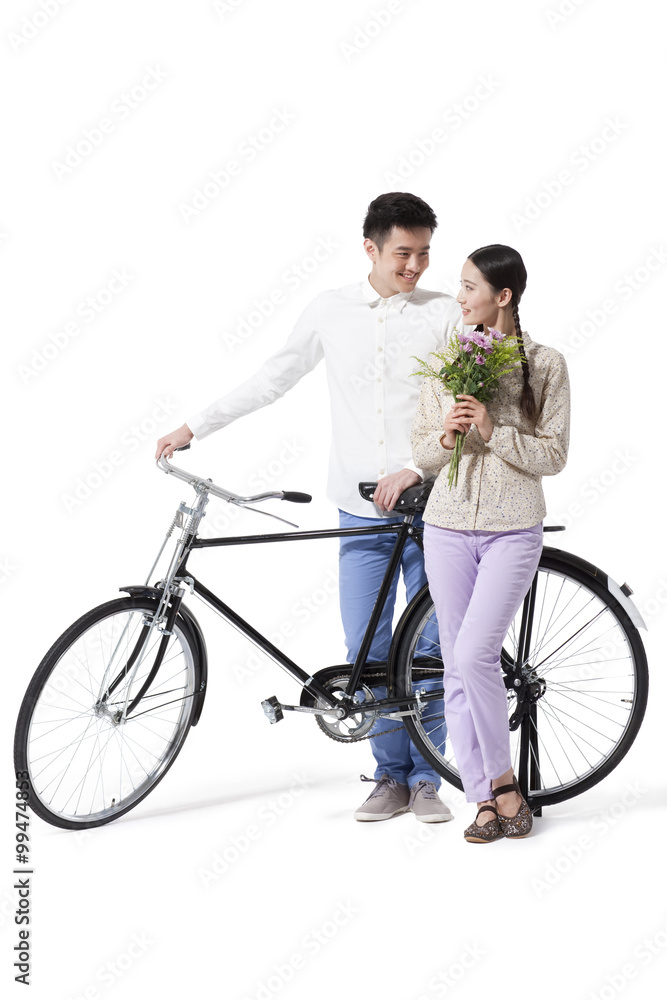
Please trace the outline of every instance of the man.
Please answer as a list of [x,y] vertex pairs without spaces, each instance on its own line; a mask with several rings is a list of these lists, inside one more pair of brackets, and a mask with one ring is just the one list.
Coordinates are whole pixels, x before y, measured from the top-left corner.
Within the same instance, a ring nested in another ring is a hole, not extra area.
[[[422,480],[411,459],[410,430],[420,388],[412,355],[423,358],[441,347],[457,323],[461,326],[461,311],[452,297],[416,288],[429,263],[430,240],[438,222],[431,208],[415,195],[397,192],[381,195],[370,204],[363,226],[364,245],[372,271],[364,281],[320,294],[302,313],[284,347],[269,359],[252,378],[158,441],[157,455],[172,456],[174,448],[203,437],[241,417],[277,400],[323,359],[326,363],[332,419],[328,496],[339,507],[341,527],[368,525],[392,511],[401,492]],[[376,788],[354,815],[360,821],[385,820],[410,809],[421,822],[440,822],[453,817],[438,795],[441,777],[426,764],[399,723],[388,720],[377,724],[376,731],[395,730],[370,740],[376,763]],[[340,602],[349,663],[355,660],[395,540],[393,536],[368,536],[341,538],[340,553]],[[426,582],[422,554],[415,542],[409,541],[401,561],[408,601]],[[369,663],[386,661],[391,639],[393,608],[399,571],[368,657]],[[358,496],[358,482],[378,480],[373,506]],[[386,697],[386,688],[373,688],[377,697]]]

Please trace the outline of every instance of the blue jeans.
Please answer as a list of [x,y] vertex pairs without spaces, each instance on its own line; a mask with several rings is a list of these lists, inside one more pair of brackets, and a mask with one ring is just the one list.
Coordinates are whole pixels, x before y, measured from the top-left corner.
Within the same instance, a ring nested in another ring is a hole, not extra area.
[[[340,539],[339,584],[341,614],[346,641],[348,662],[353,663],[357,655],[384,575],[396,542],[395,534],[345,537]],[[375,779],[385,774],[412,788],[420,780],[432,781],[438,789],[442,779],[426,762],[411,741],[404,726],[396,720],[379,720],[374,727],[374,734],[393,732],[371,739],[371,746],[376,762]],[[408,539],[368,655],[368,662],[386,662],[391,644],[393,615],[399,575],[402,569],[408,603],[426,583],[422,552],[413,540]],[[402,516],[381,519],[364,518],[339,510],[340,528],[362,527],[402,521]],[[386,686],[372,688],[376,698],[387,697]],[[433,734],[434,742],[444,741],[446,732],[443,722],[440,734]],[[434,702],[430,712],[435,713],[441,703]],[[437,625],[432,625],[434,637],[437,642]],[[415,517],[415,524],[421,525],[421,518]]]

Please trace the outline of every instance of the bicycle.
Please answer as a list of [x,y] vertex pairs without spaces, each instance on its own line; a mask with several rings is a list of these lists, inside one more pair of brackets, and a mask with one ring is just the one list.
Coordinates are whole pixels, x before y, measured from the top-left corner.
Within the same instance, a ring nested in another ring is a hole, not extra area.
[[[200,721],[207,688],[207,654],[202,629],[183,601],[186,588],[246,636],[302,686],[299,704],[289,705],[272,696],[261,703],[271,724],[281,721],[287,712],[311,714],[325,733],[340,743],[372,738],[379,718],[403,722],[422,755],[447,781],[462,789],[443,716],[443,670],[433,606],[427,586],[411,601],[398,622],[386,663],[367,663],[371,642],[405,544],[422,544],[422,529],[413,522],[426,504],[430,483],[409,488],[396,504],[403,521],[362,528],[297,531],[202,539],[197,532],[210,496],[266,514],[253,505],[271,499],[309,503],[307,493],[271,492],[243,497],[176,467],[162,456],[157,466],[193,487],[197,498],[191,506],[181,502],[144,585],[120,587],[127,595],[90,610],[64,632],[43,658],[26,691],[16,724],[15,770],[28,772],[31,810],[49,823],[66,829],[84,829],[109,823],[140,803],[165,775],[179,753],[190,729]],[[642,723],[648,692],[648,667],[638,627],[645,627],[625,584],[621,587],[599,569],[572,553],[545,546],[534,581],[503,645],[501,661],[505,680],[515,773],[534,812],[585,791],[606,776],[626,755]],[[355,663],[326,667],[310,675],[187,571],[191,550],[380,533],[396,534],[396,543]],[[175,528],[181,529],[164,577],[152,586],[149,582]],[[371,500],[375,483],[360,484],[361,495]],[[387,686],[387,698],[376,698],[372,687]]]

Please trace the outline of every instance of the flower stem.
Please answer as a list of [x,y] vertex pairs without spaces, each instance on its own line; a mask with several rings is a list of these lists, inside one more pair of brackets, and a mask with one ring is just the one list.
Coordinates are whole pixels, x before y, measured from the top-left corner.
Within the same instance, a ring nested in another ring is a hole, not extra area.
[[458,482],[458,472],[460,459],[464,444],[464,436],[460,431],[455,432],[456,437],[455,444],[449,466],[448,473],[448,482],[449,490],[451,490],[452,485],[457,486]]

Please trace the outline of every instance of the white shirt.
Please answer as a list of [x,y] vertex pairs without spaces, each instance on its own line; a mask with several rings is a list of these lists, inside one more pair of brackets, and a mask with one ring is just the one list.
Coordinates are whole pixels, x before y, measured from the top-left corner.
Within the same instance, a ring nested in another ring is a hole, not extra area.
[[422,473],[412,462],[410,431],[421,387],[422,377],[412,375],[418,365],[413,355],[425,360],[430,352],[441,349],[455,327],[463,329],[460,308],[452,296],[419,288],[384,299],[365,281],[322,293],[307,306],[282,349],[272,356],[251,378],[186,422],[197,439],[201,439],[238,418],[276,401],[325,358],[332,419],[332,435],[327,496],[342,510],[363,517],[381,517],[375,506],[359,497],[358,482],[376,480],[407,467]]

